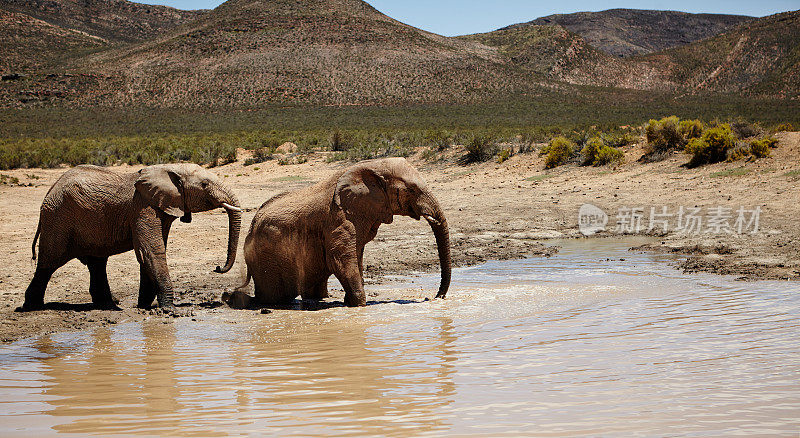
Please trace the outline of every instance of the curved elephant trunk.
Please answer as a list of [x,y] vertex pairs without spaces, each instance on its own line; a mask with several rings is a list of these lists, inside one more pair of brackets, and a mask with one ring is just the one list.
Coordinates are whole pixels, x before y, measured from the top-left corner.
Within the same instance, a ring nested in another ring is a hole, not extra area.
[[227,254],[227,258],[224,267],[217,266],[214,272],[221,273],[225,273],[231,270],[234,264],[238,247],[238,242],[240,234],[242,211],[236,198],[229,194],[227,202],[222,202],[221,207],[225,208],[229,219],[229,232]]
[[436,240],[441,272],[441,282],[436,298],[445,298],[449,288],[451,280],[451,259],[449,235],[449,230],[447,221],[436,199],[426,190],[420,198],[420,206],[422,211],[421,216],[425,218],[430,225]]

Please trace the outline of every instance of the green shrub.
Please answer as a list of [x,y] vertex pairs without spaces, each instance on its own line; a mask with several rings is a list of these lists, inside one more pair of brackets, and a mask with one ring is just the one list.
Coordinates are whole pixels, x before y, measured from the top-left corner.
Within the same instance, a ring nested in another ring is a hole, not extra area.
[[734,162],[739,160],[744,159],[751,155],[751,146],[743,144],[740,144],[729,150],[726,161],[729,162]]
[[700,138],[705,128],[704,124],[699,120],[684,120],[679,122],[678,132],[686,139],[689,140],[696,138]]
[[483,133],[476,133],[465,146],[467,153],[460,161],[464,164],[487,161],[497,154],[498,149],[493,139],[490,135]]
[[586,142],[586,144],[581,151],[583,158],[582,165],[591,165],[595,163],[597,156],[600,151],[605,145],[603,141],[598,137],[593,137]]
[[763,133],[763,129],[761,127],[758,123],[751,123],[747,121],[742,118],[737,118],[734,122],[730,123],[730,127],[737,138],[742,139],[750,138],[759,135]]
[[255,164],[264,162],[273,159],[273,155],[274,149],[266,147],[261,148],[253,150],[253,157],[245,160],[244,165],[247,166]]
[[750,142],[750,154],[757,158],[764,158],[770,156],[770,149],[777,144],[777,140],[773,137],[766,137],[759,140],[754,140]]
[[436,148],[437,150],[442,151],[450,147],[452,143],[452,138],[446,131],[438,129],[432,129],[425,132],[424,137],[427,144]]
[[572,158],[575,152],[575,143],[562,136],[560,136],[553,139],[543,151],[546,155],[545,164],[546,168],[553,168],[566,163]]
[[594,137],[589,140],[581,151],[583,158],[582,165],[589,165],[598,166],[610,164],[621,164],[624,160],[624,153],[619,149],[607,145],[598,137]]
[[601,135],[603,142],[607,145],[614,148],[626,146],[633,144],[637,142],[638,138],[629,132],[623,133],[605,133]]
[[353,144],[353,140],[352,136],[348,133],[343,132],[336,128],[331,134],[329,138],[329,144],[330,150],[335,151],[344,151],[350,148]]
[[596,166],[611,164],[622,164],[624,161],[624,153],[620,150],[616,148],[605,145],[599,151],[595,160],[593,164]]
[[665,159],[672,151],[680,148],[686,144],[685,137],[678,131],[679,119],[675,116],[662,118],[660,121],[650,120],[645,129],[647,144],[642,161],[649,162],[659,161]]
[[784,123],[779,125],[775,128],[775,132],[789,132],[794,131],[794,126],[790,123]]
[[513,148],[507,147],[509,148],[504,148],[498,153],[498,157],[497,161],[500,165],[501,164],[506,161],[512,156],[513,156]]
[[692,158],[688,164],[688,167],[696,167],[705,164],[715,163],[723,161],[728,158],[728,151],[732,149],[736,143],[735,139],[732,133],[730,125],[726,124],[722,124],[706,130],[701,138],[691,140],[686,147],[686,152],[692,154]]

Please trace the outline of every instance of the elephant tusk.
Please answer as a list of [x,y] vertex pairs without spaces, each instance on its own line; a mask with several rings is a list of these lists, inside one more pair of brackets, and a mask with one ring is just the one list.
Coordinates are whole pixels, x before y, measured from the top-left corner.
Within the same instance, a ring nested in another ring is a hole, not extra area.
[[433,224],[436,225],[441,225],[441,222],[429,215],[423,215],[423,216],[428,222]]
[[242,212],[242,209],[238,207],[236,207],[226,203],[222,203],[221,206],[227,210],[237,212]]

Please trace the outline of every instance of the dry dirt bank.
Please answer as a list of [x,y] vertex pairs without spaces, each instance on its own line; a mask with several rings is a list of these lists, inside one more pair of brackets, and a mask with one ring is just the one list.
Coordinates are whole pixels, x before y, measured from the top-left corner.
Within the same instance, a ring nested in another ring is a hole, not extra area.
[[[611,215],[610,231],[600,235],[614,236],[615,216],[621,207],[645,207],[647,217],[650,207],[667,207],[672,213],[683,207],[761,208],[760,231],[754,235],[705,234],[693,235],[669,233],[648,250],[677,252],[692,255],[681,267],[688,270],[704,270],[747,278],[800,279],[800,133],[781,133],[779,149],[773,150],[772,157],[748,163],[723,163],[690,170],[679,166],[687,159],[681,154],[661,163],[641,164],[636,162],[642,151],[637,145],[626,150],[627,163],[616,169],[566,166],[545,172],[542,159],[535,155],[519,155],[502,164],[491,162],[464,167],[445,161],[433,164],[416,157],[410,159],[423,173],[449,217],[455,265],[475,264],[488,259],[503,259],[550,254],[543,241],[555,237],[582,237],[578,230],[578,210],[582,204],[592,203]],[[59,270],[52,279],[46,297],[53,310],[23,314],[12,311],[22,303],[24,291],[33,273],[30,248],[38,217],[38,208],[47,190],[65,169],[31,169],[1,172],[31,186],[0,185],[4,208],[0,212],[0,255],[6,267],[0,274],[0,340],[7,342],[49,332],[78,329],[150,317],[150,313],[134,309],[138,284],[138,265],[132,252],[117,256],[109,261],[109,281],[124,310],[117,312],[89,310],[88,271],[76,260]],[[241,280],[244,265],[240,256],[232,273],[221,275],[210,272],[225,259],[227,217],[222,210],[196,215],[192,224],[175,223],[170,238],[168,258],[179,301],[194,313],[217,304],[221,293],[236,286]],[[215,169],[237,192],[245,209],[245,233],[256,208],[272,195],[319,181],[347,164],[326,162],[322,156],[313,156],[306,164],[282,166],[273,161],[245,167],[241,161]],[[392,225],[384,226],[365,254],[368,282],[379,282],[382,275],[437,270],[435,244],[427,224],[400,217]],[[434,295],[435,291],[407,291],[403,297],[420,298]],[[137,169],[120,167],[120,173]],[[395,299],[384,295],[373,299]]]

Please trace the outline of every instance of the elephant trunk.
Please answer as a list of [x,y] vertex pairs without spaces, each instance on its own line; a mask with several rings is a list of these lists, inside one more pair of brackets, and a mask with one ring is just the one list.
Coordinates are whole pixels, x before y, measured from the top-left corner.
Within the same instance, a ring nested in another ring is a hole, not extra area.
[[220,204],[227,212],[229,220],[229,232],[227,254],[227,258],[224,267],[217,266],[215,272],[220,273],[225,273],[231,270],[234,264],[238,247],[238,242],[240,234],[242,212],[237,199],[233,196],[229,194],[227,201]]
[[447,221],[436,199],[426,190],[420,198],[421,216],[428,221],[434,234],[436,240],[441,272],[441,282],[436,298],[445,298],[450,285],[451,277],[451,253],[449,237],[449,230]]

